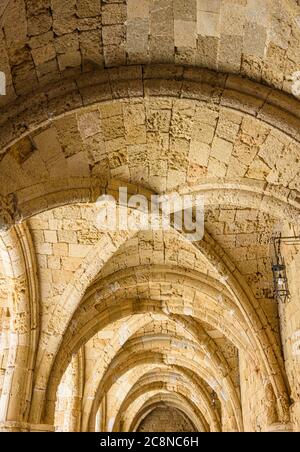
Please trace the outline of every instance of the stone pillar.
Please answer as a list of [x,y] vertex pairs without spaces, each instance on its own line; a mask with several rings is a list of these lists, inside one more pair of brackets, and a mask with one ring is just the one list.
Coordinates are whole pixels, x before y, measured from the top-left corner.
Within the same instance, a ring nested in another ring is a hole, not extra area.
[[300,432],[300,402],[299,399],[296,403],[295,401],[291,407],[291,419],[293,426],[294,433],[295,432]]
[[[284,352],[285,367],[291,391],[291,399],[292,403],[291,410],[291,419],[294,431],[300,431],[300,280],[299,276],[300,272],[300,240],[283,242],[281,248],[285,260],[288,282],[288,286],[290,293],[290,299],[285,303],[280,303],[279,309],[280,315],[280,323],[282,340]],[[292,236],[299,235],[299,230],[286,228],[283,235],[288,236]]]
[[68,419],[69,425],[69,432],[80,432],[81,424],[81,406],[82,398],[80,397],[73,397],[71,401],[70,400],[71,405],[69,408],[69,421]]
[[266,382],[259,368],[255,368],[253,364],[247,358],[243,352],[240,352],[239,357],[240,373],[241,395],[244,428],[245,432],[263,432],[267,431],[270,424],[272,425],[277,421],[276,406],[276,400],[273,389],[270,383]]
[[115,422],[115,413],[113,409],[115,403],[113,390],[115,389],[112,387],[103,400],[105,408],[106,429],[105,431],[108,432],[112,432]]
[[94,419],[95,419],[95,423],[94,427],[92,424],[89,428],[89,432],[104,432],[108,431],[107,428],[107,405],[106,396],[104,396],[100,404],[96,415]]
[[[8,306],[6,307],[2,307],[3,311],[2,316],[0,319],[0,402],[1,398],[5,376],[8,360],[9,351],[10,337],[10,311]],[[2,420],[1,414],[3,410],[1,408],[1,401],[0,404],[0,420]]]
[[74,355],[71,362],[62,378],[57,391],[57,398],[55,410],[55,423],[57,430],[65,432],[80,432],[81,426],[82,396],[81,376],[80,373],[78,355]]
[[101,431],[102,425],[102,413],[101,406],[98,410],[96,417],[95,428],[95,432],[101,432],[102,430]]
[[[22,409],[24,405],[24,379],[28,373],[25,368],[18,365],[10,367],[6,370],[1,400],[1,418],[13,422],[23,418],[21,416]],[[22,347],[18,347],[20,348],[19,354],[22,350]]]
[[106,432],[108,431],[107,408],[107,396],[105,395],[100,406],[101,412],[101,430],[102,432]]

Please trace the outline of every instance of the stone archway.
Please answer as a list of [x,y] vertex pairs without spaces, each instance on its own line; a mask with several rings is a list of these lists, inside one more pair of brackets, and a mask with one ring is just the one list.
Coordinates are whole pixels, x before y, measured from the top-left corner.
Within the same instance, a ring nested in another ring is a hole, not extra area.
[[[0,97],[0,429],[6,431],[51,431],[55,429],[73,431],[134,431],[154,425],[172,411],[178,428],[202,431],[286,431],[299,429],[299,282],[299,244],[283,244],[291,301],[284,306],[274,299],[270,245],[274,232],[299,236],[300,203],[299,23],[300,7],[294,0],[240,1],[165,0],[83,1],[17,1],[0,3],[0,70],[6,81],[6,95]],[[204,196],[205,235],[191,243],[183,230],[148,230],[144,228],[104,231],[96,223],[98,198],[107,194],[118,200],[118,188],[125,187],[129,195],[144,195],[148,203],[153,195]]]

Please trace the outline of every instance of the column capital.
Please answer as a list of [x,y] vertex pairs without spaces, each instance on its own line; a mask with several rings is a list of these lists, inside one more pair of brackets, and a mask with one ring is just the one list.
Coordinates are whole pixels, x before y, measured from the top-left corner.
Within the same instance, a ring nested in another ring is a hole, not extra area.
[[5,197],[0,195],[0,231],[7,231],[14,223],[20,219],[17,206],[17,199],[16,195],[12,194]]

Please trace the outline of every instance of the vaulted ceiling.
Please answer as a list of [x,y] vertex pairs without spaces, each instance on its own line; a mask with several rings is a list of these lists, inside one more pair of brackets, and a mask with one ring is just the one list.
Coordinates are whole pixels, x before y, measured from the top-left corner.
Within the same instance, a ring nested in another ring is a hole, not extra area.
[[[0,70],[6,73],[8,95],[0,97],[0,396],[0,421],[12,421],[62,431],[142,431],[164,425],[173,417],[173,427],[185,431],[265,431],[275,424],[290,426],[291,393],[282,352],[279,312],[273,293],[271,262],[271,236],[287,227],[297,230],[300,210],[300,102],[292,93],[295,74],[300,69],[300,6],[295,0],[67,0],[0,0]],[[205,196],[205,233],[203,239],[192,243],[178,230],[103,231],[96,222],[101,194],[117,198],[119,187],[126,187],[129,194],[158,195],[175,193]]]

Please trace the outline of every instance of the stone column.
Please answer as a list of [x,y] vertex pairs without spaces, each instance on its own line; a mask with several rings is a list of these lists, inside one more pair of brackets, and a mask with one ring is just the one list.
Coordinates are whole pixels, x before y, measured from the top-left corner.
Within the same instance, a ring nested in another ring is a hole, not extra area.
[[[283,256],[285,260],[290,296],[286,303],[280,303],[279,309],[280,315],[280,323],[282,340],[284,352],[285,367],[291,391],[291,399],[292,403],[291,410],[291,419],[294,431],[300,431],[300,281],[299,277],[300,271],[300,240],[283,242],[281,248]],[[299,235],[299,230],[286,228],[284,232],[284,236],[294,236]]]
[[78,355],[74,355],[71,362],[63,376],[57,391],[57,399],[55,413],[56,420],[55,421],[56,427],[65,432],[79,432],[81,427],[82,393],[80,370],[78,363]]
[[107,418],[107,398],[106,394],[103,398],[100,408],[101,410],[101,430],[102,432],[106,432],[108,431]]
[[267,431],[270,424],[273,425],[277,420],[276,405],[276,398],[271,384],[265,381],[264,377],[259,368],[255,368],[253,364],[247,358],[244,352],[240,351],[239,356],[240,374],[241,396],[242,407],[244,427],[245,432],[263,432]]
[[71,401],[71,405],[69,408],[69,432],[80,432],[81,422],[81,406],[82,398],[80,397],[76,397],[74,396]]
[[295,401],[291,407],[291,419],[293,426],[293,430],[296,432],[300,432],[300,402],[299,399],[296,403]]
[[102,411],[101,406],[98,410],[96,417],[95,430],[95,432],[101,432],[102,430],[101,431],[102,425]]

